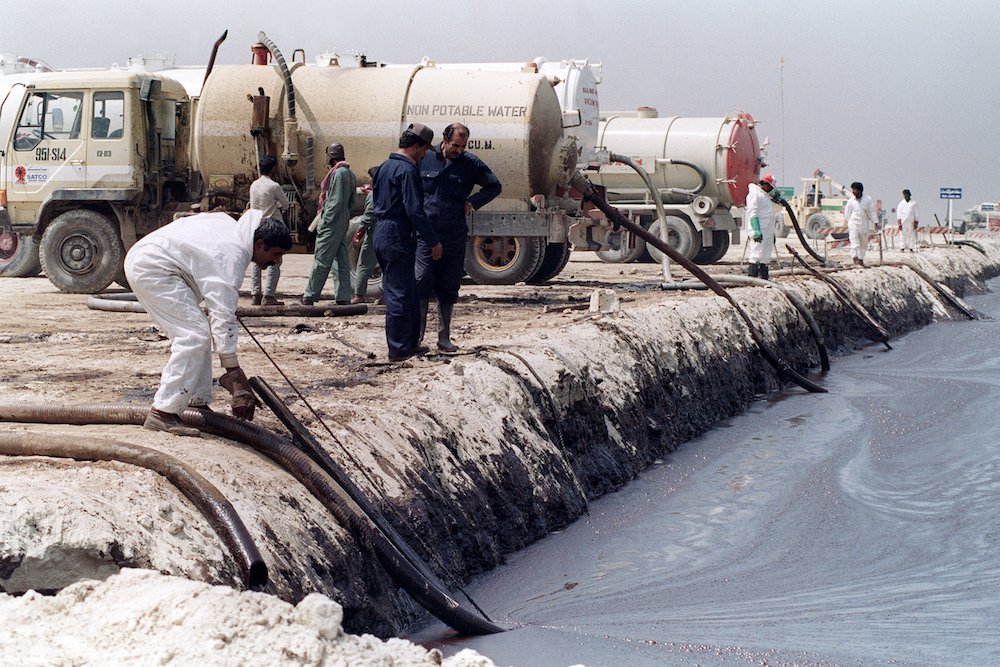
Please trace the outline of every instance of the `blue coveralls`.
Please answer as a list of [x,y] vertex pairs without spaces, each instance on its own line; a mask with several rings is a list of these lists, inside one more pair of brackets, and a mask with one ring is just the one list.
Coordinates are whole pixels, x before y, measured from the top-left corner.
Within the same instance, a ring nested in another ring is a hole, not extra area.
[[419,307],[414,268],[417,243],[416,235],[430,248],[438,243],[438,238],[424,211],[420,175],[416,165],[402,154],[393,153],[379,168],[373,184],[373,201],[376,220],[374,237],[376,254],[383,273],[383,298],[386,309],[386,336],[389,357],[404,357],[414,353],[420,336]]
[[[443,254],[440,260],[431,260],[430,245],[418,241],[416,260],[417,293],[420,299],[430,299],[433,294],[441,304],[455,304],[458,299],[460,281],[464,272],[464,262],[468,230],[465,213],[466,201],[477,210],[498,196],[502,189],[499,181],[487,165],[474,155],[467,152],[447,163],[439,147],[429,151],[420,164],[424,196],[424,210],[443,246]],[[477,184],[481,189],[470,197],[471,192]]]

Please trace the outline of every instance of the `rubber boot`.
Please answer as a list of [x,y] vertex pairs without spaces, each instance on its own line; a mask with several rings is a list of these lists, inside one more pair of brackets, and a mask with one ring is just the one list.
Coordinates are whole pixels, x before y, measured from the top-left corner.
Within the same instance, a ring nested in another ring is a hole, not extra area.
[[769,268],[768,264],[764,263],[759,263],[758,266],[759,267],[758,272],[759,277],[765,280],[769,280]]
[[755,262],[751,262],[748,266],[748,275],[751,277],[759,277],[759,264]]
[[418,346],[422,343],[424,339],[429,307],[429,300],[423,299],[420,300],[419,321],[419,327]]
[[453,353],[458,351],[458,346],[454,345],[450,339],[450,332],[454,309],[454,304],[444,304],[438,301],[438,337],[437,348],[444,352]]

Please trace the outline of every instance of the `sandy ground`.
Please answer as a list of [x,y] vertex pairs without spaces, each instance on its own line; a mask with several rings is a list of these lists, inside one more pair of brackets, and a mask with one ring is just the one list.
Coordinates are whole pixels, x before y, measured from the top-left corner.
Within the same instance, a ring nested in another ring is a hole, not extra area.
[[[476,364],[479,352],[515,338],[566,350],[567,355],[543,367],[543,350],[531,360],[549,386],[564,387],[549,400],[598,404],[579,388],[559,364],[569,363],[587,377],[590,352],[573,351],[573,336],[588,335],[585,347],[600,349],[602,332],[587,307],[594,289],[614,289],[625,312],[635,308],[639,318],[622,326],[643,329],[651,340],[659,324],[648,307],[699,301],[691,313],[706,312],[705,328],[690,331],[693,349],[714,331],[732,335],[731,315],[702,292],[663,292],[661,267],[653,264],[606,265],[590,253],[575,253],[563,273],[545,286],[464,286],[452,338],[464,349],[456,356],[433,355],[394,365],[385,360],[384,308],[373,305],[366,315],[347,318],[245,317],[249,329],[339,438],[379,437],[382,441],[360,465],[387,471],[382,478],[358,482],[387,498],[422,494],[423,487],[396,488],[413,480],[414,460],[436,478],[436,490],[459,501],[476,480],[441,473],[450,466],[464,474],[509,474],[511,461],[494,443],[523,435],[531,445],[516,454],[527,462],[526,488],[538,488],[530,475],[560,475],[530,460],[550,444],[538,438],[548,428],[524,421],[521,403],[534,401],[532,395],[493,365]],[[97,542],[125,545],[125,555],[113,559],[205,581],[235,582],[235,575],[203,520],[168,485],[143,472],[127,485],[117,464],[81,464],[31,459],[1,464],[0,495],[21,517],[5,535],[0,554],[0,577],[6,578],[4,552],[25,547],[17,541],[46,541],[46,547],[13,566],[29,564],[57,589],[101,564],[108,554],[94,554],[94,563],[80,563],[79,554],[62,553],[52,545],[98,535]],[[85,296],[61,294],[42,276],[34,279],[0,279],[0,304],[8,314],[0,328],[0,401],[31,401],[53,405],[88,402],[150,402],[170,346],[145,314],[111,313],[87,309]],[[279,482],[279,471],[243,447],[199,447],[199,441],[146,432],[132,427],[46,427],[34,431],[96,435],[149,445],[197,464],[234,501],[283,587],[276,591],[283,599],[297,601],[315,589],[341,599],[328,582],[365,576],[364,556],[346,545],[338,525],[315,519],[325,513],[301,487]],[[248,375],[262,375],[315,432],[319,427],[252,339],[241,332],[240,360]],[[393,619],[393,594],[375,577],[359,586],[366,594],[359,600],[341,600],[348,615],[365,612],[365,596],[385,599],[390,610],[359,623],[364,627],[404,623],[408,611]],[[458,447],[482,446],[482,450],[449,451],[470,403],[488,395],[492,412],[470,426],[478,432],[494,427]],[[310,256],[291,256],[285,262],[278,296],[297,299],[310,267]],[[529,522],[535,512],[554,502],[541,488],[528,506],[509,509]],[[742,273],[739,247],[709,271]],[[850,271],[870,294],[877,292],[879,280]],[[805,281],[803,271],[781,280],[790,284],[812,282],[803,289],[816,295],[815,281]],[[929,248],[914,257],[921,260],[959,251]],[[611,362],[598,371],[631,382]],[[278,421],[263,409],[257,421],[279,429]],[[524,545],[502,542],[492,548],[502,553]],[[790,258],[778,240],[780,264],[790,267]],[[225,391],[216,389],[216,409],[224,409]],[[411,425],[390,424],[401,415],[414,418]],[[580,511],[553,512],[564,522]],[[509,411],[495,408],[509,391]],[[616,426],[604,417],[609,434],[617,439]],[[611,490],[606,486],[581,492],[582,496]],[[740,333],[727,345],[745,346]],[[674,267],[673,278],[685,279],[686,273]],[[52,506],[73,516],[65,522]],[[901,253],[889,252],[886,260],[904,258]],[[241,504],[238,498],[255,498],[253,505]],[[27,428],[3,423],[4,431]],[[619,343],[614,351],[636,352]],[[483,470],[469,468],[481,458]]]

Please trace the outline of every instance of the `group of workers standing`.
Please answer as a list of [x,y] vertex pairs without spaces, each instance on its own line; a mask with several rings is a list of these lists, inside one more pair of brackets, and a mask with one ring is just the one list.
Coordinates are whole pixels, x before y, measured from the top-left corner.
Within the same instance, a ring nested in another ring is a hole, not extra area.
[[[768,265],[774,249],[776,217],[774,203],[781,200],[772,195],[776,182],[772,174],[765,174],[760,181],[749,185],[745,208],[745,219],[749,222],[750,232],[748,262],[748,276],[765,279],[769,277]],[[845,205],[844,216],[847,223],[852,265],[864,267],[864,260],[870,236],[879,229],[879,218],[872,198],[864,193],[863,183],[856,181],[851,184],[852,196]],[[896,207],[897,223],[902,235],[902,252],[916,252],[919,223],[917,205],[911,198],[911,192],[905,188],[902,192],[903,198]]]
[[[451,339],[451,328],[464,266],[468,214],[501,194],[501,183],[481,159],[465,151],[471,131],[459,122],[447,126],[436,148],[433,129],[415,122],[400,134],[397,151],[368,172],[372,181],[361,189],[367,200],[355,241],[360,244],[356,289],[352,290],[348,245],[350,213],[357,195],[357,182],[341,143],[330,144],[325,152],[330,169],[321,184],[315,222],[316,244],[312,269],[300,303],[314,305],[332,271],[336,302],[341,304],[364,301],[367,280],[376,259],[382,270],[386,337],[389,361],[401,361],[430,350],[422,342],[431,298],[437,302],[438,327],[437,348],[445,353],[459,350]],[[291,249],[293,241],[282,217],[289,205],[281,186],[271,178],[277,160],[267,155],[259,162],[260,176],[250,187],[250,207],[237,221],[222,211],[183,217],[143,237],[129,250],[125,263],[126,275],[140,303],[171,340],[171,352],[144,426],[179,435],[198,435],[199,431],[184,425],[179,414],[187,408],[210,410],[213,348],[225,372],[219,381],[230,393],[232,414],[250,421],[256,403],[236,354],[238,293],[248,266],[252,265],[251,298],[254,305],[282,305],[275,295],[283,255]]]

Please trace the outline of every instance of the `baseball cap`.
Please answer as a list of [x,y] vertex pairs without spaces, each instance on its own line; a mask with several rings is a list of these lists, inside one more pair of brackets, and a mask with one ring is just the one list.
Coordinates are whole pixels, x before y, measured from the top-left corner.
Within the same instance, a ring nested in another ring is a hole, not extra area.
[[420,123],[412,123],[407,127],[406,131],[410,132],[420,137],[420,139],[428,144],[433,144],[434,134],[432,129],[425,125]]
[[773,187],[775,183],[775,177],[771,174],[766,174],[762,176],[761,181],[763,183],[767,183]]

